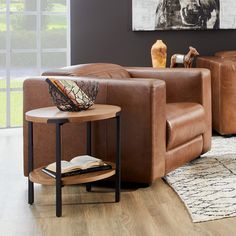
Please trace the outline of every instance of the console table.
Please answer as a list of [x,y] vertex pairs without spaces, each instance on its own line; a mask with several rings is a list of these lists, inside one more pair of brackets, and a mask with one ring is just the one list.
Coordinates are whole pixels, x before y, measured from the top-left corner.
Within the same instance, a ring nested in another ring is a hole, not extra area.
[[[56,185],[56,216],[59,217],[62,215],[62,203],[61,190],[62,186],[67,185],[86,183],[87,192],[91,190],[91,182],[97,181],[115,175],[115,201],[120,202],[120,187],[121,183],[120,172],[120,144],[121,140],[120,129],[120,116],[121,108],[117,106],[109,105],[96,104],[87,110],[78,112],[63,112],[54,107],[49,107],[37,109],[26,112],[25,117],[28,122],[28,194],[28,204],[34,204],[34,183],[49,185]],[[61,126],[66,123],[74,123],[87,122],[87,154],[91,156],[91,122],[101,120],[112,119],[112,118],[116,119],[116,152],[115,163],[107,163],[112,165],[112,169],[87,173],[84,174],[66,177],[61,178]],[[34,169],[33,160],[33,123],[41,123],[54,124],[56,129],[56,177],[55,179],[46,174],[42,171],[42,167]]]

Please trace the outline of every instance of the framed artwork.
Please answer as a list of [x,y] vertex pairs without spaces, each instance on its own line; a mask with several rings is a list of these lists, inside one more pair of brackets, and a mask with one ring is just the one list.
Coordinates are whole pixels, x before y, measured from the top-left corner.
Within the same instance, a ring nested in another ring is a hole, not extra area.
[[236,29],[236,0],[132,0],[132,21],[132,27],[134,31],[141,31],[164,30],[180,30],[191,29],[195,30],[216,29]]

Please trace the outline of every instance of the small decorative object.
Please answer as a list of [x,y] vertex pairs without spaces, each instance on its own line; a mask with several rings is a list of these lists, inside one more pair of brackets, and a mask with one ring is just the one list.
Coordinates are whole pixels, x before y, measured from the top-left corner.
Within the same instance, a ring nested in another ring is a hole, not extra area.
[[93,81],[89,82],[80,81],[64,80],[60,80],[52,79],[47,78],[46,81],[49,85],[49,92],[52,98],[54,103],[60,111],[68,111],[75,112],[87,109],[93,105],[97,95],[98,91],[98,82]]
[[165,68],[166,66],[167,51],[167,47],[165,43],[161,40],[157,40],[155,44],[154,43],[151,49],[151,53],[152,61],[153,68]]
[[177,66],[177,64],[183,64],[185,68],[191,68],[192,66],[193,61],[195,57],[199,55],[198,51],[194,48],[190,46],[189,48],[189,52],[185,55],[179,54],[174,54],[171,58],[171,63],[170,67],[173,68]]

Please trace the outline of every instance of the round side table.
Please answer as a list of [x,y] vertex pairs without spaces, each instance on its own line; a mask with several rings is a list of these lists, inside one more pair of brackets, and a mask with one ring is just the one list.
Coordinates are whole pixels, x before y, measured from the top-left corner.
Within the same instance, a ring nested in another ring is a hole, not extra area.
[[[120,202],[120,187],[121,183],[120,170],[121,136],[120,119],[121,108],[117,106],[109,105],[96,104],[87,110],[78,112],[63,112],[54,107],[49,107],[37,109],[26,112],[25,117],[28,122],[28,194],[28,204],[34,204],[34,183],[37,183],[47,185],[56,185],[56,216],[59,217],[62,215],[62,203],[61,190],[62,186],[67,185],[86,183],[86,187],[89,192],[91,189],[91,182],[97,181],[115,175],[115,201]],[[115,163],[109,163],[112,167],[112,169],[87,173],[79,175],[65,177],[61,177],[61,126],[66,123],[74,123],[87,122],[87,154],[91,156],[91,122],[101,120],[112,119],[112,118],[116,119],[116,152]],[[41,123],[54,124],[56,129],[56,177],[55,179],[46,174],[42,171],[42,167],[34,169],[33,160],[33,123]]]

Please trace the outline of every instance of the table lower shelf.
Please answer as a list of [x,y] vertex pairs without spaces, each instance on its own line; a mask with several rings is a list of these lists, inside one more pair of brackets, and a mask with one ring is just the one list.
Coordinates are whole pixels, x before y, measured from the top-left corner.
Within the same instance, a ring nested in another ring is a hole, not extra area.
[[[99,171],[82,174],[78,175],[65,177],[61,178],[62,182],[62,185],[69,185],[87,183],[92,182],[104,179],[112,176],[115,175],[115,164],[110,162],[106,162],[112,166],[112,169],[108,170]],[[46,185],[55,185],[56,183],[56,179],[48,175],[42,171],[42,169],[43,167],[36,169],[30,173],[29,177],[32,182],[41,184]]]

